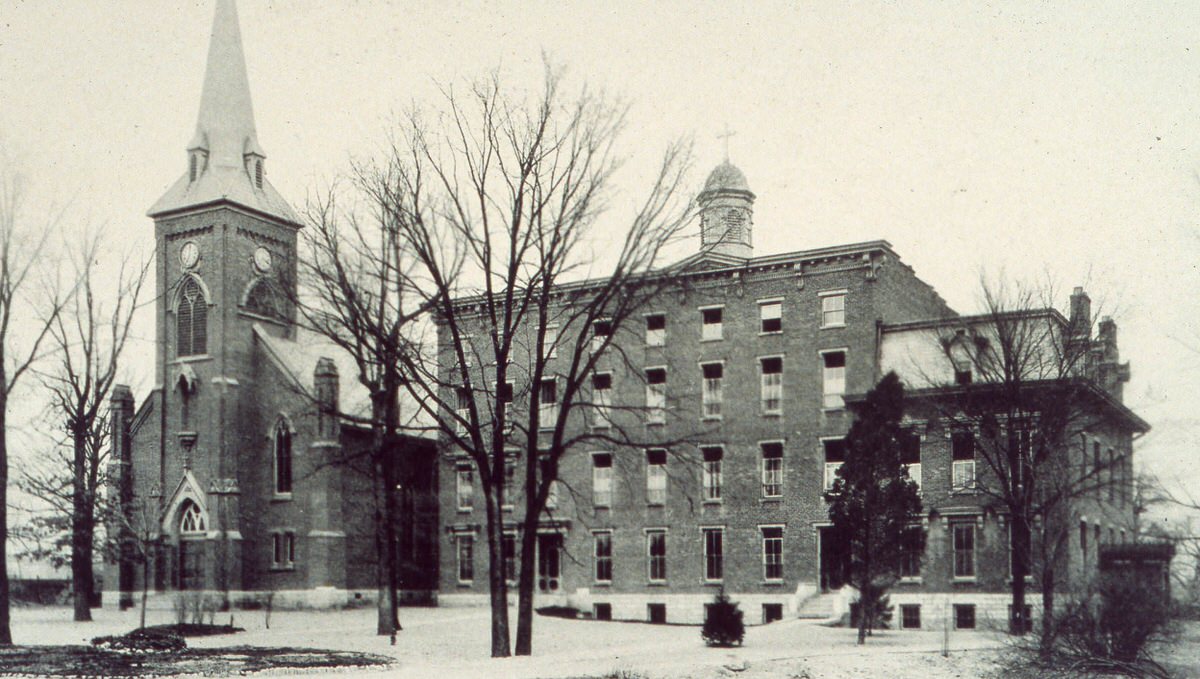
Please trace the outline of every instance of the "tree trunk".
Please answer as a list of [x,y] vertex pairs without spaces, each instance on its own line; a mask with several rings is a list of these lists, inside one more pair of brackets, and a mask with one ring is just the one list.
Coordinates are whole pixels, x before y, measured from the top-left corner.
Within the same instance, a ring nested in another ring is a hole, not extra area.
[[382,454],[377,450],[374,468],[381,495],[377,515],[377,551],[380,561],[379,584],[380,591],[377,606],[377,634],[381,636],[392,636],[397,630],[397,620],[395,600],[394,574],[395,564],[395,548],[391,525],[392,503],[391,494],[388,488],[387,465],[383,463]]
[[[491,657],[507,657],[511,655],[510,647],[507,593],[507,585],[504,573],[502,540],[503,532],[499,493],[500,488],[493,486],[493,493],[486,493],[485,501],[487,513],[487,538],[489,554],[489,563],[488,570],[491,614]],[[504,483],[500,475],[500,484]]]
[[528,513],[523,521],[518,586],[518,616],[515,655],[532,655],[532,630],[536,564],[537,516],[536,511],[531,518]]
[[1045,565],[1042,569],[1042,621],[1039,653],[1043,659],[1049,659],[1052,653],[1056,635],[1054,613],[1054,597],[1055,579],[1053,568]]
[[86,435],[82,432],[76,432],[73,437],[73,476],[71,525],[72,539],[71,561],[74,621],[91,621],[92,617],[90,612],[93,586],[94,586],[91,549],[92,533],[92,513],[89,507],[88,494]]
[[1011,635],[1024,635],[1030,629],[1025,611],[1026,591],[1026,576],[1028,572],[1028,551],[1030,530],[1027,517],[1022,515],[1012,516],[1011,525],[1010,544],[1012,579],[1012,598],[1009,629]]
[[7,488],[9,473],[7,453],[7,394],[5,390],[6,377],[3,371],[3,366],[0,366],[0,645],[12,645],[10,617],[10,595],[7,568],[7,539],[8,535],[7,512]]
[[143,578],[141,595],[140,628],[146,627],[146,616],[148,593],[148,583],[150,575],[150,560],[147,554],[143,560]]

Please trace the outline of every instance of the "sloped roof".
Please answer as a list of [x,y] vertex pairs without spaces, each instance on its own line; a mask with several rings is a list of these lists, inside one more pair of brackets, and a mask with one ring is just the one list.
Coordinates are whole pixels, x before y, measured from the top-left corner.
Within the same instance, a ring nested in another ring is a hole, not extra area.
[[[339,391],[338,401],[341,412],[351,418],[369,418],[371,407],[369,391],[358,379],[358,366],[351,355],[324,337],[308,331],[298,330],[296,340],[290,340],[274,336],[261,325],[256,323],[253,328],[256,339],[271,361],[304,393],[312,397],[314,368],[321,359],[329,359],[337,367]],[[402,391],[400,397],[401,428],[409,435],[430,439],[437,439],[436,426],[407,392]]]

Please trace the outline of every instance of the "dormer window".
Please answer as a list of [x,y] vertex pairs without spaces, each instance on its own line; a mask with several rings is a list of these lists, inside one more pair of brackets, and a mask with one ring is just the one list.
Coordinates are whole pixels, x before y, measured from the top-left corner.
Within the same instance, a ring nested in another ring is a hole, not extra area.
[[263,164],[262,160],[257,160],[255,163],[255,184],[257,188],[261,189],[263,186]]
[[197,153],[191,153],[189,160],[189,181],[195,181],[197,173]]

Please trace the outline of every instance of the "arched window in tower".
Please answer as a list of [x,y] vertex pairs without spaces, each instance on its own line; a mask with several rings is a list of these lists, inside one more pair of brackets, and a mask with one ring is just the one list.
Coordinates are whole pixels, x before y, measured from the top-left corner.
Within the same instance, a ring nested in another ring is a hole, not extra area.
[[286,422],[281,419],[276,426],[274,434],[274,454],[275,494],[290,494],[292,490],[292,434]]
[[245,310],[266,318],[284,319],[283,305],[280,293],[273,281],[267,278],[263,278],[252,284],[245,301]]
[[176,354],[181,357],[206,354],[207,348],[207,300],[197,280],[189,276],[184,283],[179,295],[177,311]]
[[179,527],[178,556],[178,584],[180,590],[202,589],[203,585],[203,570],[202,566],[203,550],[203,543],[198,541],[206,536],[207,525],[203,514],[195,502],[185,501],[182,507]]

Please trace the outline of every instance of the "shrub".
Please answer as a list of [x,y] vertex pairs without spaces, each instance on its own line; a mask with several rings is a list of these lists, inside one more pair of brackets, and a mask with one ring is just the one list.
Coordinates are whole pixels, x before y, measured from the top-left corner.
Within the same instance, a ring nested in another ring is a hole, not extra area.
[[566,606],[546,606],[535,609],[539,615],[572,619],[580,618],[580,611],[574,607]]
[[147,629],[139,629],[124,635],[104,636],[93,638],[91,644],[100,649],[126,653],[156,653],[180,651],[186,648],[186,640],[181,636],[166,632]]
[[737,645],[741,645],[745,630],[743,620],[743,613],[739,608],[737,603],[731,601],[722,588],[716,595],[713,603],[709,605],[701,634],[707,645],[726,647]]

